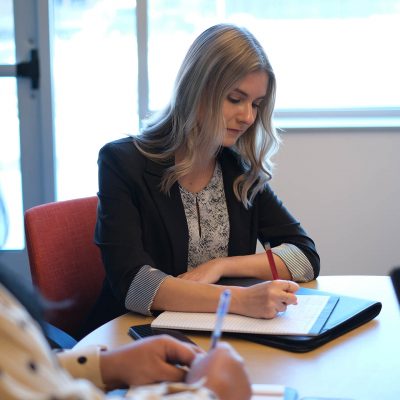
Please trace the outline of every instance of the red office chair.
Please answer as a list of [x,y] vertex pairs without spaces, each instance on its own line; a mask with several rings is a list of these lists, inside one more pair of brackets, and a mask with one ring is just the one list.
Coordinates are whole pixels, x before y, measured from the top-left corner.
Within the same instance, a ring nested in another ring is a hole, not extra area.
[[[99,250],[95,244],[93,239],[96,217],[97,197],[84,198],[50,203],[34,207],[25,212],[25,230],[28,254],[33,283],[45,298],[57,302],[61,302],[61,307],[56,307],[46,318],[49,323],[71,335],[76,339],[84,321],[95,302],[100,292],[105,273]],[[66,304],[62,306],[64,299]]]

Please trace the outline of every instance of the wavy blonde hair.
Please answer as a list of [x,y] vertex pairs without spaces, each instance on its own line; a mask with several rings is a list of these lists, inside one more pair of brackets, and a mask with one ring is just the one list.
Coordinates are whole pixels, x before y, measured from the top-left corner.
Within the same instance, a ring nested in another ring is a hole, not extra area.
[[173,184],[197,165],[201,165],[201,161],[205,154],[216,156],[221,148],[226,128],[222,113],[223,103],[234,86],[251,72],[264,71],[268,74],[268,88],[265,97],[260,104],[255,121],[231,148],[239,156],[244,172],[234,181],[234,194],[248,209],[257,193],[263,190],[267,181],[271,179],[273,165],[271,158],[278,148],[280,141],[272,123],[272,116],[275,102],[276,82],[274,72],[262,47],[255,37],[246,29],[229,24],[220,24],[211,27],[198,36],[189,49],[179,70],[170,102],[165,109],[148,120],[144,129],[135,139],[136,146],[145,156],[159,163],[172,162],[178,149],[184,149],[185,157],[167,170],[162,178],[161,191],[168,193]]

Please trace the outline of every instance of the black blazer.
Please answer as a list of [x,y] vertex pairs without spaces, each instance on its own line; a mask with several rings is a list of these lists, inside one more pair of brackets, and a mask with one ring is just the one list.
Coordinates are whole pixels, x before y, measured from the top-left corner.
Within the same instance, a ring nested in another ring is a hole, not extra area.
[[[161,165],[146,158],[136,148],[132,138],[125,138],[107,144],[100,150],[98,163],[99,167],[98,217],[95,232],[95,242],[100,248],[106,271],[106,280],[102,295],[101,307],[103,314],[105,309],[119,309],[119,313],[126,311],[123,306],[128,289],[136,274],[143,265],[150,265],[174,276],[181,274],[187,270],[188,247],[188,229],[178,184],[174,184],[168,196],[159,190],[163,173],[170,164]],[[294,244],[304,252],[313,267],[315,278],[319,273],[319,258],[312,240],[308,237],[298,221],[289,213],[267,184],[263,192],[256,196],[253,206],[246,210],[242,203],[236,199],[233,190],[233,183],[236,177],[242,173],[242,168],[236,154],[225,148],[220,153],[219,160],[223,174],[224,187],[230,224],[230,231],[228,251],[229,256],[254,254],[258,238],[262,243],[269,241],[273,247],[285,242]]]

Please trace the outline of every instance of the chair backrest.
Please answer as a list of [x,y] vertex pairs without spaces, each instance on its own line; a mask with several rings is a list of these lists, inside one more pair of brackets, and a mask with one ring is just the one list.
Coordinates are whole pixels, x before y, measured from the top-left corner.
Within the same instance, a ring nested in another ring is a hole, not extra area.
[[45,298],[54,301],[70,300],[65,307],[56,307],[46,318],[49,322],[65,331],[76,338],[90,310],[93,306],[100,292],[105,273],[101,258],[100,251],[93,240],[96,217],[97,197],[84,198],[50,203],[34,207],[25,212],[25,231],[28,254],[33,283]]

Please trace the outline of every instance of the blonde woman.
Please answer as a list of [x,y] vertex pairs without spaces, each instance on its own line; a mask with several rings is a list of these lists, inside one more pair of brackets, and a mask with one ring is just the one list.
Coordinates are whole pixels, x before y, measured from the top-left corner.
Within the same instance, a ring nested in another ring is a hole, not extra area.
[[[278,148],[279,138],[272,125],[276,85],[274,73],[263,48],[249,30],[228,24],[220,24],[207,29],[192,44],[177,75],[174,91],[167,107],[151,119],[139,135],[109,143],[101,149],[99,156],[99,204],[95,240],[101,251],[107,275],[103,291],[92,319],[92,326],[128,310],[150,315],[154,310],[194,311],[199,312],[215,311],[223,286],[213,284],[223,277],[252,277],[267,281],[247,288],[232,287],[231,313],[269,319],[296,302],[297,282],[313,280],[319,274],[319,257],[313,243],[299,223],[287,210],[268,185],[271,175],[271,157]],[[280,280],[273,280],[266,254],[255,254],[257,240],[270,243]]]

